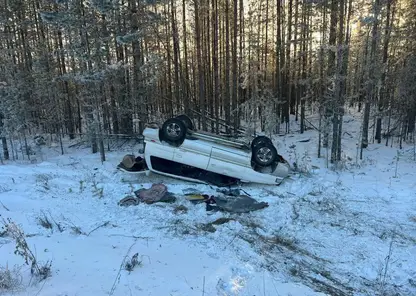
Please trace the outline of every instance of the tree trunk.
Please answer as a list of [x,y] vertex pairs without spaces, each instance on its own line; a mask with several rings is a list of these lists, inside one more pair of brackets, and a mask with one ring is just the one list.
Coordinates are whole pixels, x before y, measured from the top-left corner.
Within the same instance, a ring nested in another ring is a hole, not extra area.
[[391,18],[393,18],[392,12],[392,2],[395,0],[387,0],[386,15],[386,20],[384,30],[384,39],[382,53],[382,65],[385,69],[382,71],[381,80],[381,85],[382,89],[381,89],[378,107],[378,115],[376,125],[375,139],[376,139],[378,144],[382,143],[381,142],[382,118],[382,114],[381,113],[384,109],[386,105],[388,96],[390,91],[386,84],[386,79],[388,68],[387,64],[388,60],[388,51],[390,38],[391,26]]
[[299,91],[299,85],[300,65],[301,67],[299,55],[300,57],[300,53],[298,50],[299,18],[299,0],[295,0],[295,8],[293,30],[293,39],[294,43],[293,54],[293,61],[291,65],[292,72],[291,70],[290,80],[292,83],[290,89],[290,114],[295,115],[295,121],[298,122],[298,115],[297,111],[298,107]]
[[277,100],[276,109],[276,132],[280,134],[280,123],[282,119],[278,118],[281,116],[281,103],[283,100],[283,91],[282,70],[284,62],[284,54],[282,42],[282,37],[281,28],[282,24],[281,7],[281,2],[282,1],[278,0],[276,4],[276,45],[276,86],[275,92]]
[[233,7],[234,11],[233,16],[233,41],[232,64],[232,103],[233,117],[233,121],[234,133],[237,133],[238,125],[238,116],[237,105],[238,97],[237,99],[238,94],[237,79],[238,74],[237,71],[237,38],[238,28],[237,24],[238,16],[238,0],[234,0],[233,3],[234,3]]
[[[337,62],[337,73],[339,73],[336,78],[335,97],[334,119],[333,140],[331,152],[331,162],[337,162],[341,160],[341,151],[342,125],[344,110],[346,87],[345,78],[347,75],[347,71],[349,52],[348,48],[349,44],[349,34],[350,28],[349,24],[352,6],[351,0],[350,1],[348,7],[347,21],[345,23],[345,18],[347,3],[345,0],[340,0],[339,3],[340,6],[339,13],[338,48],[339,46]],[[344,24],[347,23],[347,28],[345,33]]]
[[225,0],[225,25],[224,23],[225,29],[225,65],[224,63],[225,78],[224,85],[225,91],[224,104],[223,102],[224,107],[225,119],[227,127],[227,132],[229,132],[229,127],[231,123],[230,112],[230,50],[229,46],[230,42],[229,23],[230,25],[229,18],[229,0]]
[[186,23],[187,25],[186,16],[186,0],[182,0],[182,19],[183,41],[183,47],[184,59],[183,63],[185,70],[184,78],[182,79],[183,89],[184,102],[185,108],[185,114],[190,114],[190,110],[193,108],[189,90],[190,86],[190,79],[188,65],[188,59],[187,40]]
[[217,0],[212,0],[212,14],[213,12],[212,23],[213,34],[212,41],[212,62],[213,66],[214,86],[214,91],[213,93],[214,97],[213,99],[215,123],[215,132],[219,134],[219,98],[220,94],[219,79],[218,55],[218,7]]
[[284,120],[286,124],[285,129],[286,133],[290,132],[289,131],[290,110],[292,91],[291,70],[291,49],[292,27],[292,20],[293,4],[293,0],[289,0],[288,17],[287,31],[288,30],[286,49],[285,62],[284,66],[286,70],[285,71],[285,76],[284,87],[285,91],[284,93],[286,97],[285,99],[285,103],[283,107]]
[[319,77],[318,90],[317,95],[319,103],[319,113],[320,129],[319,127],[320,135],[320,140],[318,144],[318,158],[321,157],[321,147],[328,147],[329,135],[327,127],[327,121],[325,113],[327,109],[325,96],[326,86],[326,81],[325,77],[326,69],[325,65],[326,58],[325,60],[324,45],[326,44],[327,20],[327,11],[325,7],[322,10],[322,25],[320,29],[322,36],[321,40],[318,54],[319,70]]
[[202,63],[201,48],[201,42],[200,17],[199,0],[194,0],[195,28],[196,50],[197,59],[198,77],[199,102],[201,115],[202,129],[205,130],[207,129],[206,120],[205,91],[205,81],[203,67]]
[[[345,98],[347,94],[347,85],[346,80],[348,73],[348,68],[350,53],[350,42],[351,30],[350,23],[352,12],[352,0],[349,0],[348,5],[347,19],[346,22],[347,25],[345,37],[345,46],[342,51],[342,58],[340,68],[341,66],[340,96],[341,100],[339,112],[339,118],[340,116],[339,125],[338,137],[337,152],[337,161],[341,160],[342,145],[341,144],[343,125],[343,118],[345,111]],[[346,0],[342,1],[347,5]]]
[[[167,58],[167,66],[165,79],[166,83],[165,83],[167,90],[167,97],[168,101],[167,104],[168,108],[167,112],[171,118],[172,116],[173,118],[174,110],[174,103],[172,91],[172,79],[171,66],[172,60],[171,56],[170,35],[169,24],[170,23],[166,22],[165,27],[165,43]],[[164,7],[165,11],[163,12],[166,14],[169,12],[165,10],[170,8],[166,4]]]
[[[245,102],[246,91],[247,90],[242,87],[241,86],[243,82],[244,78],[241,74],[243,71],[242,66],[243,68],[243,52],[245,41],[245,36],[244,38],[245,33],[244,18],[244,0],[240,0],[239,5],[239,57],[240,57],[238,61],[238,73],[240,73],[240,77],[237,77],[239,86],[238,89],[239,92],[238,97],[238,104]],[[241,110],[239,107],[237,110],[238,123],[240,126],[241,114]]]
[[[373,101],[375,90],[376,83],[375,81],[376,77],[374,72],[375,72],[376,55],[378,34],[378,20],[380,8],[380,0],[375,0],[374,7],[374,17],[372,31],[371,46],[369,56],[367,78],[368,76],[366,95],[365,103],[363,124],[362,137],[361,149],[367,148],[369,143],[368,138],[369,119],[371,102]],[[362,159],[362,149],[359,157]]]
[[[301,61],[303,62],[298,64],[302,64],[301,75],[302,81],[300,92],[300,97],[301,95],[300,102],[300,133],[304,133],[305,129],[305,102],[307,98],[306,89],[307,67],[307,60],[308,56],[307,54],[308,50],[307,41],[307,26],[303,27],[302,34]],[[303,23],[306,25],[309,20],[310,16],[309,15],[310,13],[308,9],[306,9],[306,5],[304,5],[302,10],[303,14]]]
[[7,140],[6,137],[1,137],[2,144],[3,148],[3,155],[5,160],[9,160],[9,158],[10,158],[7,144]]
[[[330,122],[330,117],[334,115],[334,106],[336,98],[335,97],[336,90],[337,90],[333,84],[334,91],[328,95],[328,97],[325,103],[324,120],[324,147],[328,147],[329,143],[328,138],[329,138]],[[331,0],[330,22],[329,45],[337,49],[336,38],[336,34],[338,19],[338,0]],[[327,77],[332,77],[336,72],[336,50],[329,50],[328,58],[328,62]],[[333,116],[333,124],[337,125],[337,120]],[[337,126],[332,128],[337,130]]]
[[176,7],[174,3],[174,0],[171,0],[171,18],[172,34],[173,42],[174,64],[174,90],[176,106],[179,109],[181,105],[180,95],[180,91],[179,70],[179,66],[180,62],[179,58],[180,54],[179,50],[179,36],[177,28],[176,15]]
[[[71,95],[69,90],[68,81],[64,81],[63,83],[63,87],[65,96],[65,109],[66,109],[64,113],[65,117],[65,125],[69,135],[70,140],[75,138],[74,132],[75,132],[74,128],[73,109],[72,111],[71,100]],[[66,69],[65,58],[64,54],[63,39],[61,30],[58,30],[58,39],[60,52],[59,57],[59,66],[60,64],[61,75],[65,76],[67,72]]]

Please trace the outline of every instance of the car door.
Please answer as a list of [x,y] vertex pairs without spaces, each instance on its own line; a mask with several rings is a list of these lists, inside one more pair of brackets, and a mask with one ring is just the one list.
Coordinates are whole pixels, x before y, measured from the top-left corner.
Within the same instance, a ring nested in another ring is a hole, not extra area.
[[188,165],[202,169],[206,169],[208,165],[211,153],[211,145],[203,141],[197,140],[193,140],[185,139],[181,146],[177,147],[174,152],[173,160],[176,162]]
[[250,159],[250,155],[248,152],[240,151],[236,149],[228,148],[212,147],[211,157],[208,166],[208,170],[218,173],[227,175],[229,176],[238,175],[247,168],[251,168]]

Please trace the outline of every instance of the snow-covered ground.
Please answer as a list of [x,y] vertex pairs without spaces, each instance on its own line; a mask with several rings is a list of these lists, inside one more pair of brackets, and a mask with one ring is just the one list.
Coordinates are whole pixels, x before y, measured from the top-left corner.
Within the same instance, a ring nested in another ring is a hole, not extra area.
[[[309,173],[294,176],[277,187],[251,184],[245,184],[242,188],[254,198],[270,203],[268,208],[244,214],[234,214],[206,211],[205,204],[193,204],[185,199],[184,190],[191,188],[209,194],[216,194],[216,187],[190,183],[155,175],[143,176],[126,175],[116,170],[116,166],[127,151],[109,152],[105,163],[101,163],[98,155],[91,155],[88,149],[67,149],[64,156],[57,155],[58,148],[42,148],[42,159],[30,164],[10,161],[0,167],[0,218],[11,219],[25,232],[28,245],[42,264],[51,260],[51,276],[41,283],[32,278],[29,267],[21,256],[14,254],[16,243],[7,233],[0,233],[0,271],[17,269],[22,283],[10,291],[0,290],[5,295],[123,295],[212,296],[217,295],[272,296],[361,295],[416,295],[416,163],[413,159],[413,146],[404,146],[397,160],[397,148],[386,147],[382,144],[372,144],[364,152],[364,160],[356,162],[356,139],[359,130],[353,128],[352,119],[346,116],[344,140],[345,164],[336,170],[326,167],[324,158],[316,159],[317,133],[311,130],[301,135],[274,137],[280,153]],[[120,207],[116,202],[140,188],[149,188],[151,184],[163,182],[177,198],[175,203],[140,204],[136,206]],[[124,269],[124,263],[137,253],[140,264],[130,272]],[[51,223],[51,230],[42,226],[38,220],[46,216]],[[223,217],[231,219],[222,225],[209,224]]]

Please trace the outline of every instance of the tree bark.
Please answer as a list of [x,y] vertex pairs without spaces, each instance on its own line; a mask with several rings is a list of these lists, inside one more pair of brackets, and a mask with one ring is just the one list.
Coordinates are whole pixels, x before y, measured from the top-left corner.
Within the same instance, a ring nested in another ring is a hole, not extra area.
[[378,106],[378,115],[377,119],[376,126],[375,138],[380,145],[381,141],[382,119],[382,114],[381,114],[386,106],[390,90],[388,86],[387,88],[386,81],[387,73],[389,68],[387,64],[388,64],[388,52],[390,39],[391,27],[391,19],[393,18],[392,11],[392,2],[395,0],[387,0],[386,11],[386,20],[384,30],[384,39],[382,53],[382,63],[383,69],[381,77],[381,85],[382,89],[381,89],[379,101]]
[[278,0],[276,4],[276,56],[276,86],[275,93],[277,98],[276,113],[277,120],[276,121],[276,132],[280,134],[280,124],[283,119],[279,117],[281,117],[281,104],[283,101],[283,78],[282,71],[284,64],[284,53],[282,41],[282,24],[281,5],[281,0]]
[[200,106],[201,117],[202,129],[205,130],[207,129],[206,120],[205,91],[205,83],[204,72],[202,62],[201,44],[200,15],[200,0],[194,0],[195,28],[196,52],[197,57],[198,79],[199,102]]
[[233,121],[234,133],[237,133],[238,125],[238,115],[237,106],[238,96],[237,75],[238,77],[237,68],[237,45],[238,21],[237,23],[238,17],[238,0],[234,0],[233,11],[233,41],[232,64],[232,103],[233,117]]
[[179,55],[180,57],[179,40],[179,34],[177,29],[176,16],[176,8],[174,0],[171,0],[171,20],[172,34],[173,42],[174,64],[174,90],[176,106],[179,109],[181,105],[180,94],[179,68],[180,60]]
[[7,141],[6,137],[2,136],[4,137],[1,137],[2,144],[3,148],[3,155],[5,160],[9,160],[10,158],[10,157],[8,149]]
[[188,58],[187,35],[187,31],[186,23],[187,25],[186,16],[186,0],[182,0],[182,20],[183,40],[182,45],[183,47],[184,59],[183,63],[185,72],[184,77],[182,80],[183,90],[184,95],[185,114],[190,114],[190,111],[193,107],[189,89],[190,87],[190,80],[188,64]]
[[214,94],[213,103],[214,107],[215,127],[215,132],[219,134],[219,110],[220,106],[219,101],[220,91],[218,59],[218,4],[217,0],[212,0],[212,9],[213,17],[211,18],[212,22],[213,35],[212,42],[212,61],[213,67],[214,85],[214,89],[213,96]]
[[366,93],[364,112],[363,126],[362,133],[362,140],[361,145],[360,160],[362,157],[363,149],[368,147],[369,142],[368,139],[368,133],[370,110],[370,105],[374,98],[375,89],[376,83],[375,78],[376,80],[375,71],[376,55],[378,36],[378,27],[380,7],[380,0],[375,0],[374,7],[374,17],[372,29],[371,47],[370,47],[368,67],[367,77],[368,77]]

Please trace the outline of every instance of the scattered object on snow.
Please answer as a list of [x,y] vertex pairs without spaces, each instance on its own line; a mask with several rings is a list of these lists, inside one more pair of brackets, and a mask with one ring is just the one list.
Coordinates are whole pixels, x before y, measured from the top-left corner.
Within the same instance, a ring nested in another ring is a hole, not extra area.
[[206,232],[210,232],[212,233],[216,231],[217,230],[215,226],[222,225],[231,221],[235,221],[236,220],[232,218],[222,217],[211,222],[204,224],[200,224],[198,228]]
[[210,197],[209,195],[205,194],[198,193],[194,193],[192,194],[186,194],[185,197],[188,200],[192,202],[198,203],[199,202],[203,202],[209,199]]
[[241,194],[241,190],[245,195],[250,196],[252,196],[244,190],[240,188],[236,188],[234,189],[230,188],[226,189],[224,188],[222,189],[217,189],[216,191],[225,195],[230,196],[240,196]]
[[260,202],[248,196],[244,195],[238,195],[240,196],[218,197],[211,197],[207,204],[207,210],[211,209],[214,210],[216,209],[228,212],[239,213],[246,213],[252,211],[263,209],[270,205],[266,202]]
[[148,168],[144,159],[145,158],[143,158],[139,156],[135,157],[134,155],[130,154],[124,156],[122,161],[121,161],[117,167],[118,169],[129,172],[138,172],[147,170]]
[[185,192],[184,193],[184,197],[189,201],[194,203],[198,203],[207,201],[211,196],[207,194],[205,194],[198,190],[194,188],[187,188],[181,191]]
[[129,206],[133,206],[139,204],[139,200],[136,197],[129,195],[120,200],[118,203],[119,206],[125,206],[125,207]]
[[150,204],[156,202],[173,202],[177,199],[169,192],[168,193],[167,187],[163,184],[152,184],[151,188],[147,189],[140,189],[134,192],[141,202],[144,202]]
[[214,226],[222,225],[227,223],[231,221],[235,221],[236,220],[232,218],[222,217],[208,223],[203,223],[197,224],[197,229],[207,232],[213,233],[218,229]]
[[201,191],[192,187],[188,188],[186,188],[181,191],[186,195],[189,194],[204,194]]
[[225,189],[217,189],[216,191],[225,195],[230,196],[239,196],[240,194],[240,189],[236,188],[237,189],[230,189],[232,188],[227,189],[223,188]]
[[232,221],[236,220],[232,218],[222,217],[217,219],[214,221],[210,223],[213,225],[221,225],[227,223],[231,221]]
[[172,193],[168,192],[167,187],[163,184],[153,184],[150,189],[146,189],[142,188],[134,192],[137,197],[128,196],[119,201],[119,206],[127,206],[136,205],[142,202],[150,204],[157,202],[174,202],[176,199]]
[[[215,196],[206,194],[202,194],[197,191],[192,192],[189,188],[184,196],[189,201],[195,203],[205,202],[207,211],[216,210],[237,213],[245,213],[265,208],[269,206],[267,202],[259,202],[247,195],[241,195],[239,189],[218,189],[217,191],[223,195],[221,196]],[[172,193],[168,192],[166,185],[162,184],[154,184],[148,189],[140,189],[134,192],[136,196],[127,196],[118,202],[119,206],[130,206],[137,205],[142,202],[149,204],[157,202],[175,202],[176,198]],[[181,212],[186,213],[188,209],[178,209],[176,213]]]
[[223,196],[216,196],[205,194],[197,193],[193,193],[189,190],[190,193],[185,194],[185,198],[191,202],[196,203],[205,202],[207,211],[215,210],[214,211],[220,210],[228,212],[239,213],[244,213],[252,211],[259,210],[265,208],[269,206],[267,202],[259,202],[247,195],[240,195],[240,189],[217,189],[217,192],[222,193]]

